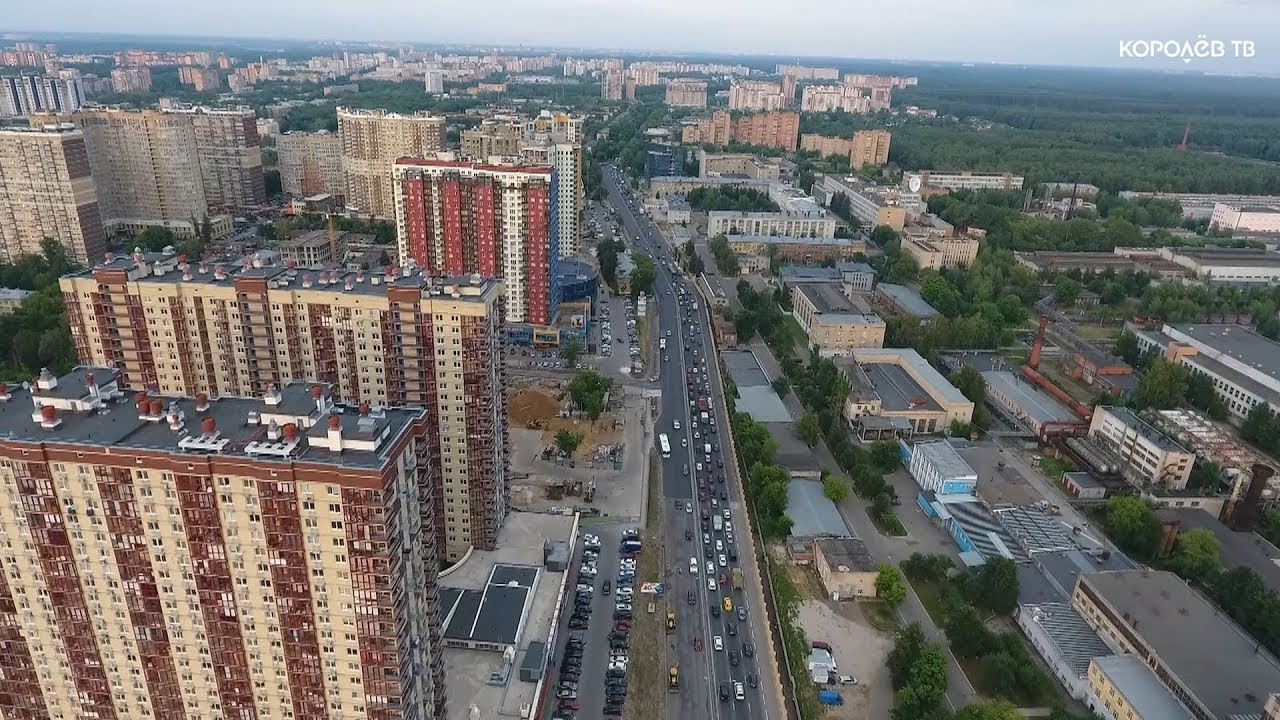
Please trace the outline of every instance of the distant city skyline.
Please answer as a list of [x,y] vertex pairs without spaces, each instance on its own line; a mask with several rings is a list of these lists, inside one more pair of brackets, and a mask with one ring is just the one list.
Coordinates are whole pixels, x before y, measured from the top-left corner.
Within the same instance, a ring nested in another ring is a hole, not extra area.
[[[466,3],[433,3],[423,6],[383,0],[364,0],[355,13],[347,0],[221,0],[217,12],[186,19],[171,3],[154,0],[123,0],[107,4],[89,0],[65,0],[59,3],[22,3],[6,12],[7,32],[125,33],[296,39],[575,47],[642,51],[777,55],[779,60],[818,56],[871,59],[1116,67],[1264,74],[1280,74],[1280,3],[1275,0],[1078,0],[1069,4],[1039,0],[988,0],[980,9],[952,0],[925,0],[888,4],[865,0],[796,0],[786,4],[762,0],[651,0],[645,4],[610,0],[563,0],[537,3],[493,0],[480,12]],[[1226,43],[1227,57],[1193,59],[1121,57],[1121,42],[1148,40],[1195,42],[1200,35]],[[1232,58],[1231,40],[1253,41],[1257,54],[1251,58]]]

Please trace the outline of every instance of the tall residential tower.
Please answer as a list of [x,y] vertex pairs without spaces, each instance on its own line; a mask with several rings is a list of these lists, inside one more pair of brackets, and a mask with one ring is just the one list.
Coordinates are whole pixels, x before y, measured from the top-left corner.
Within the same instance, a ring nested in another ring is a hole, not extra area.
[[41,254],[43,239],[51,238],[61,243],[69,256],[83,263],[100,257],[106,248],[106,240],[83,133],[72,125],[62,124],[33,129],[20,128],[0,129],[0,260],[11,263],[24,254]]
[[445,118],[424,113],[405,115],[378,110],[362,110],[339,107],[337,111],[339,136],[342,150],[342,163],[346,179],[346,202],[362,215],[385,219],[396,218],[396,205],[391,174],[392,165],[401,157],[429,157],[445,149]]

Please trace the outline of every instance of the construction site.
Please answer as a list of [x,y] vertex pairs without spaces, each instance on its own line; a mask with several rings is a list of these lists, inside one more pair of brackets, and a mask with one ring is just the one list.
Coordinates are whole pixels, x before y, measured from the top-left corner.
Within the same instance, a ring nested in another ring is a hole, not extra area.
[[[511,437],[512,506],[521,510],[563,512],[580,511],[584,514],[635,517],[639,514],[645,451],[651,444],[644,416],[644,400],[621,386],[614,386],[604,410],[595,421],[575,410],[567,390],[568,381],[532,378],[513,383],[509,403],[509,425]],[[577,447],[566,453],[566,434]]]

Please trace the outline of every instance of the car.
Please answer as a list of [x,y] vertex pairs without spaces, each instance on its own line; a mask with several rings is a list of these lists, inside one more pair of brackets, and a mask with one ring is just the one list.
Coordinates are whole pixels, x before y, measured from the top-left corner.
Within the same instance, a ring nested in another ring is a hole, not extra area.
[[729,622],[731,623],[726,623],[726,632],[728,636],[737,636],[737,627],[735,623]]
[[689,572],[692,576],[698,574],[699,570],[699,564],[697,558],[691,556],[689,563]]
[[704,548],[704,555],[707,560],[714,560],[714,554],[711,546],[707,544]]
[[745,699],[745,694],[744,690],[743,683],[739,681],[740,682],[734,682],[734,692],[736,700],[741,701]]
[[855,676],[851,675],[840,675],[838,679],[839,684],[852,685],[858,684],[858,680]]
[[610,668],[606,670],[606,678],[626,678],[626,670],[624,669]]
[[573,630],[584,630],[588,628],[587,620],[575,618],[571,618],[568,627]]
[[711,603],[711,614],[713,618],[720,618],[720,606],[715,603]]
[[754,654],[754,648],[752,642],[748,640],[742,643],[742,652],[745,657],[752,657]]
[[713,649],[716,651],[723,651],[724,647],[722,638],[719,634],[713,637]]
[[691,501],[686,501],[685,506],[685,512],[689,514],[693,513],[693,506]]
[[731,519],[731,514],[730,509],[726,507],[723,511],[723,519],[727,520]]
[[730,650],[728,654],[729,660],[730,665],[735,667],[739,665],[740,659],[738,651],[734,650]]
[[556,697],[563,700],[577,700],[577,690],[562,689],[557,692]]
[[719,567],[724,568],[727,566],[727,560],[725,554],[719,554],[717,557]]
[[739,621],[745,621],[747,614],[746,610],[744,606],[739,606],[737,610],[737,617]]
[[759,679],[757,673],[749,673],[747,677],[747,681],[748,685],[752,688],[758,688],[759,684]]
[[686,529],[685,534],[685,541],[693,541],[694,537],[692,529]]
[[629,610],[616,610],[613,614],[613,620],[630,619],[632,616],[632,612]]
[[681,446],[687,448],[688,446],[688,441],[687,437],[682,437],[681,440]]
[[687,605],[696,605],[696,595],[694,591],[690,590],[687,594]]
[[603,581],[601,591],[602,589],[602,595],[609,596],[611,591],[611,582],[607,579]]
[[728,681],[719,682],[719,697],[721,701],[729,701],[731,694],[731,687]]
[[701,636],[695,636],[693,642],[693,647],[696,652],[701,652],[703,646],[703,642]]
[[689,474],[689,469],[687,464],[683,466],[683,475],[687,477]]
[[722,540],[717,538],[714,543],[716,552],[718,553],[724,551],[724,546]]
[[570,710],[575,711],[580,710],[580,703],[576,700],[567,700],[560,700],[559,707],[560,711]]
[[821,641],[812,641],[810,646],[814,649],[819,649],[831,653],[832,649],[828,643]]

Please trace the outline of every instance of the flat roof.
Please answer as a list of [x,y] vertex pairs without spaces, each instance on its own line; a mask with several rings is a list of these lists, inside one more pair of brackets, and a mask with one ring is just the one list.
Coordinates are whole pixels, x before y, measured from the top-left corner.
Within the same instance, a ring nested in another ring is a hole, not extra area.
[[538,567],[494,564],[484,589],[462,589],[445,586],[440,588],[441,599],[443,634],[445,639],[465,642],[515,645],[541,571]]
[[963,458],[952,444],[947,439],[940,439],[931,441],[915,443],[912,447],[912,455],[918,453],[932,464],[939,472],[942,477],[949,479],[977,478],[977,473]]
[[759,243],[768,244],[791,245],[838,246],[852,247],[856,244],[860,246],[864,243],[848,238],[822,238],[794,236],[779,236],[747,234],[727,235],[730,246],[736,243]]
[[1122,695],[1124,700],[1139,718],[1158,718],[1162,720],[1179,720],[1192,718],[1188,711],[1159,680],[1151,669],[1144,661],[1132,654],[1100,656],[1093,661],[1108,678],[1115,689]]
[[830,567],[839,571],[862,572],[876,571],[877,566],[864,542],[857,538],[851,537],[842,538],[819,538],[814,542],[821,550],[823,555]]
[[840,281],[842,272],[837,268],[833,267],[798,265],[784,265],[779,268],[778,277],[783,284],[789,281],[813,280]]
[[1104,409],[1139,435],[1150,441],[1164,451],[1188,453],[1185,448],[1175,440],[1160,430],[1141,418],[1130,409],[1122,406],[1102,406],[1098,409]]
[[861,366],[871,388],[880,401],[883,409],[892,412],[899,412],[911,410],[932,411],[940,411],[941,407],[927,390],[919,384],[902,368],[892,364],[874,363]]
[[[1272,267],[1280,267],[1280,253],[1250,248],[1206,247],[1208,248],[1178,248],[1173,251],[1175,255],[1194,260],[1203,265]],[[1274,210],[1267,210],[1263,212],[1274,212]]]
[[850,535],[850,531],[834,503],[824,495],[822,482],[814,480],[793,479],[787,485],[787,505],[786,516],[792,520],[791,535],[799,537],[823,536],[838,537],[846,537]]
[[1010,399],[1029,417],[1039,423],[1069,421],[1077,419],[1075,414],[1055,399],[1019,379],[1010,371],[983,371],[982,375],[989,388],[996,390]]
[[[970,403],[969,399],[913,348],[880,348],[853,352],[853,358],[860,363],[888,367],[894,364],[909,367],[928,385],[923,388],[931,397],[938,396],[950,403]],[[922,387],[912,378],[905,376],[917,387]],[[894,363],[883,363],[882,359],[892,359]]]
[[707,213],[709,219],[726,218],[770,220],[830,220],[833,216],[827,210],[820,209],[800,212],[796,211],[736,211],[732,210],[720,211],[711,211]]
[[1203,509],[1179,508],[1158,509],[1157,514],[1162,521],[1177,521],[1182,532],[1197,529],[1204,529],[1213,533],[1219,541],[1222,564],[1227,568],[1245,566],[1255,571],[1270,588],[1280,588],[1280,550],[1255,532],[1238,532],[1232,530]]
[[738,412],[744,412],[758,422],[775,424],[792,422],[794,418],[769,384],[755,386],[737,387],[739,396],[734,404]]
[[942,314],[929,304],[914,290],[906,286],[888,283],[881,283],[876,286],[878,291],[889,297],[892,302],[902,312],[921,318],[932,318]]
[[1280,344],[1261,335],[1246,326],[1227,324],[1180,324],[1164,326],[1164,332],[1178,342],[1180,334],[1203,346],[1237,361],[1273,378],[1280,379]]
[[744,388],[765,386],[769,386],[770,382],[757,358],[751,350],[729,350],[719,353],[722,362],[740,393]]
[[1076,545],[1068,536],[1061,524],[1040,510],[1026,507],[999,508],[993,511],[1004,527],[1031,556],[1042,552],[1064,551],[1076,549]]
[[[1077,677],[1084,677],[1092,659],[1113,655],[1112,651],[1077,611],[1065,602],[1036,603],[1021,604],[1020,613],[1026,618],[1026,622],[1040,628],[1048,638],[1055,652],[1075,673]],[[1142,716],[1154,720],[1162,715]]]
[[1134,570],[1083,575],[1080,580],[1108,603],[1116,615],[1127,618],[1134,630],[1167,667],[1216,717],[1223,718],[1234,714],[1260,711],[1268,695],[1280,687],[1280,667],[1273,656],[1207,600],[1174,574],[1166,571]]

